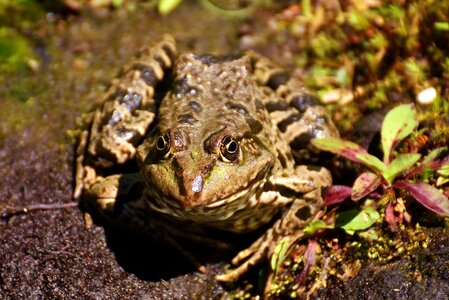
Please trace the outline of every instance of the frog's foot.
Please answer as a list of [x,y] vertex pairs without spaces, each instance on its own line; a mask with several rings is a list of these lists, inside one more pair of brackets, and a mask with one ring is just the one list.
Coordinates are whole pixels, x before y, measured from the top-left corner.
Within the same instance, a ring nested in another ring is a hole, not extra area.
[[[89,175],[90,168],[85,166],[85,178],[83,181],[84,189],[83,193],[84,197],[83,201],[87,207],[92,206],[107,220],[112,223],[126,226],[132,228],[143,228],[145,224],[138,214],[139,207],[145,204],[138,200],[143,196],[144,183],[141,177],[138,173],[118,174],[105,177],[97,176],[94,174]],[[134,205],[131,210],[129,205]]]
[[237,265],[244,261],[241,265],[236,268],[225,274],[218,275],[215,277],[217,281],[226,282],[233,281],[237,279],[265,257],[270,248],[273,238],[273,228],[271,228],[248,248],[239,252],[232,260],[232,265]]

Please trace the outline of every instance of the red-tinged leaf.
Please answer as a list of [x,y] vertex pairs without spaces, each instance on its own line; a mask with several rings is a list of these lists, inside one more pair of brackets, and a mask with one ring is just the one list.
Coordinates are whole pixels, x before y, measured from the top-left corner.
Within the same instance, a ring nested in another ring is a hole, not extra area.
[[393,206],[391,203],[388,203],[385,210],[385,220],[389,227],[392,232],[397,232],[399,229],[398,223],[402,223],[402,217],[397,217]]
[[404,104],[396,107],[387,113],[383,122],[381,132],[381,139],[384,155],[384,163],[389,164],[391,154],[395,147],[399,142],[410,134],[418,124],[417,115],[416,111],[412,105]]
[[361,153],[368,154],[366,150],[362,147],[357,144],[350,141],[345,140],[338,138],[322,138],[320,139],[316,138],[311,140],[311,143],[317,148],[324,151],[328,151],[345,157],[346,158],[356,162],[360,162],[356,155]]
[[449,199],[437,189],[429,184],[423,183],[415,183],[404,181],[399,181],[394,183],[394,187],[401,189],[406,189],[417,201],[430,210],[440,215],[447,217],[449,216]]
[[344,201],[345,200],[350,196],[352,192],[352,188],[348,186],[340,185],[333,185],[328,189],[327,194],[325,200],[325,205],[328,206],[338,204]]
[[356,179],[352,188],[352,192],[351,197],[352,200],[357,201],[359,200],[373,191],[379,186],[381,182],[381,177],[371,172],[364,172]]
[[314,240],[309,240],[308,246],[305,253],[304,254],[303,259],[304,257],[304,267],[302,271],[296,279],[297,284],[298,283],[303,284],[303,283],[307,277],[307,275],[312,267],[315,265],[317,256],[316,254],[319,250],[320,248],[318,243]]

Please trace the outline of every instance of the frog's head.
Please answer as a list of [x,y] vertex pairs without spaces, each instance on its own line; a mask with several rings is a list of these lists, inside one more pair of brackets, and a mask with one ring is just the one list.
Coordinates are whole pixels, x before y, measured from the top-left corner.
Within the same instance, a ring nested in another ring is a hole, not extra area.
[[137,157],[141,172],[147,183],[149,194],[170,205],[187,209],[200,207],[205,208],[219,207],[250,196],[255,190],[271,173],[275,163],[272,142],[265,140],[272,138],[266,130],[272,125],[257,99],[258,91],[250,76],[250,62],[247,57],[224,59],[186,55],[180,57],[175,70],[174,86],[164,99],[159,110],[159,119],[155,127],[137,149]]
[[142,175],[145,179],[150,194],[175,207],[191,208],[208,206],[213,207],[223,205],[234,201],[252,193],[255,187],[267,177],[273,166],[273,156],[256,137],[246,136],[236,136],[225,129],[202,136],[203,138],[180,131],[170,130],[162,132],[154,130],[137,150],[137,156]]

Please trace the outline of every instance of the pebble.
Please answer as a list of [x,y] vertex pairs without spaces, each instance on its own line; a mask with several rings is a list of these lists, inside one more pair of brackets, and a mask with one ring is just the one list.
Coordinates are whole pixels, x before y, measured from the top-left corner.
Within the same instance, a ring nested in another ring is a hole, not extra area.
[[423,105],[427,105],[432,103],[436,97],[437,96],[437,92],[435,88],[434,87],[430,87],[428,88],[427,88],[418,93],[417,98],[417,102]]

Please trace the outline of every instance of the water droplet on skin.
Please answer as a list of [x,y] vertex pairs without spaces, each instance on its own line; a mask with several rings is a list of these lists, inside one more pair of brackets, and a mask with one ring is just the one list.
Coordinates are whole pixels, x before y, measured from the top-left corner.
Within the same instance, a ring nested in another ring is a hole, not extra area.
[[198,175],[194,180],[192,186],[192,191],[196,193],[201,192],[203,184],[203,179],[201,175]]

